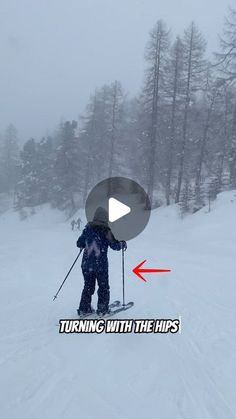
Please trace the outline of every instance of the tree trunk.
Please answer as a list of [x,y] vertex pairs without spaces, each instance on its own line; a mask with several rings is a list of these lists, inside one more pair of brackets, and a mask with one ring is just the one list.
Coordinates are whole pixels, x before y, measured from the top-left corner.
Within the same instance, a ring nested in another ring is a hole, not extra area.
[[193,28],[192,28],[189,51],[188,67],[187,78],[187,82],[186,95],[184,113],[183,133],[183,137],[180,155],[180,161],[177,187],[176,198],[175,202],[177,203],[179,202],[181,190],[184,171],[185,152],[186,146],[187,130],[188,118],[190,99],[190,86],[192,75],[192,60],[193,38]]

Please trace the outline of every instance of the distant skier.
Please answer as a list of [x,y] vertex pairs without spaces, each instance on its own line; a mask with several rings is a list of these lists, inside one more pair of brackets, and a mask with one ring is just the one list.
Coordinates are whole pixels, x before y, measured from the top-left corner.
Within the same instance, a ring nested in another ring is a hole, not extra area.
[[79,217],[76,222],[77,228],[80,232],[82,222],[81,218]]
[[97,314],[103,315],[109,312],[110,289],[109,285],[108,266],[108,259],[107,257],[108,245],[111,249],[119,251],[123,248],[126,249],[127,245],[125,241],[120,241],[116,240],[108,225],[108,212],[100,206],[96,211],[94,215],[93,221],[87,224],[77,242],[77,247],[84,249],[84,252],[81,266],[84,278],[84,288],[82,292],[81,299],[78,311],[79,315],[93,312],[91,305],[91,300],[95,290],[96,280],[98,284],[98,295]]
[[74,231],[76,223],[76,222],[77,221],[73,220],[72,219],[71,224],[72,231]]

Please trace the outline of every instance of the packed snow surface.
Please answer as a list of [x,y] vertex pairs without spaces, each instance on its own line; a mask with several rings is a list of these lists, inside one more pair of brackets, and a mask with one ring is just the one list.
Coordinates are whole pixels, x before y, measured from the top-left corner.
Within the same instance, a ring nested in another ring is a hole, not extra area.
[[[2,419],[77,419],[137,419],[150,418],[171,419],[236,419],[235,379],[236,375],[235,305],[236,276],[236,191],[221,193],[214,203],[210,213],[207,208],[181,219],[175,206],[155,210],[147,227],[141,235],[128,243],[128,249],[125,256],[126,288],[126,301],[133,300],[136,305],[129,311],[121,314],[116,318],[177,318],[181,315],[183,332],[175,334],[59,334],[57,325],[60,318],[75,318],[83,283],[79,261],[75,267],[56,301],[51,301],[78,252],[75,244],[78,233],[71,231],[70,221],[66,221],[63,214],[47,207],[39,208],[36,214],[21,222],[17,213],[7,211],[0,216],[1,241],[0,246],[0,313],[1,317],[0,344],[0,402]],[[121,267],[121,253],[109,250],[111,300],[122,298]],[[171,268],[172,273],[146,274],[147,282],[141,281],[132,273],[132,269],[145,258],[147,267]]]

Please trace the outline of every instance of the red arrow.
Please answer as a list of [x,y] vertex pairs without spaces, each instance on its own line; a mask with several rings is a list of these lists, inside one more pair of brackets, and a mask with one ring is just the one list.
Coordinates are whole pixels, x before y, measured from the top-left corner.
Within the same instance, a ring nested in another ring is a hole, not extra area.
[[157,273],[164,272],[171,272],[171,270],[169,269],[155,269],[141,268],[146,261],[147,260],[144,260],[133,269],[133,273],[135,274],[141,279],[146,282],[148,281],[140,274],[143,273],[150,273],[159,272]]

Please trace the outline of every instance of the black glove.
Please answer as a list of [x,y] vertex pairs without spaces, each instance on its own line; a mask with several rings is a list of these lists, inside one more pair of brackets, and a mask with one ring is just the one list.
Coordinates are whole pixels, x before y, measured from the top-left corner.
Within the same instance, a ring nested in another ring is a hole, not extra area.
[[127,245],[126,241],[122,240],[121,242],[120,240],[121,249],[127,250]]

